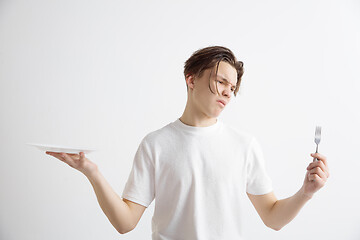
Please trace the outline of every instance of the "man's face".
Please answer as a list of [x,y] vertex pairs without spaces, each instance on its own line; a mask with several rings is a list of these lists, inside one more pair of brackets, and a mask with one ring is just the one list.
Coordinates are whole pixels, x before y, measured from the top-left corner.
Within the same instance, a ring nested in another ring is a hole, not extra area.
[[[204,71],[201,78],[195,77],[192,87],[193,91],[189,92],[191,95],[193,107],[198,111],[200,111],[205,115],[210,118],[217,118],[225,107],[222,103],[218,101],[224,101],[225,105],[229,103],[235,89],[237,80],[237,74],[236,69],[227,62],[221,61],[218,68],[217,76],[215,76],[216,70],[216,64],[213,69],[208,69]],[[209,84],[212,91],[212,93],[209,88]]]

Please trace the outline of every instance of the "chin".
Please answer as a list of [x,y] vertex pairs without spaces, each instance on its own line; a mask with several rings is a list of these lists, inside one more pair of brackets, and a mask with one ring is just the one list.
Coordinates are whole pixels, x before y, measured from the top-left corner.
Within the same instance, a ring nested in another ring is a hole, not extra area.
[[218,117],[219,117],[223,110],[218,108],[209,108],[210,109],[206,109],[204,112],[203,110],[204,115],[205,115],[209,118],[214,118],[214,119]]
[[209,118],[215,118],[219,117],[222,111],[217,111],[213,113],[208,115]]

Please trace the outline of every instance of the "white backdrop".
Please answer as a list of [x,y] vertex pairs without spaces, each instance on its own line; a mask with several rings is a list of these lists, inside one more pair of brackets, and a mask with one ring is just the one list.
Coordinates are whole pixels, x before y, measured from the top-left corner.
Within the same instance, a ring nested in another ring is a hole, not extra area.
[[331,175],[326,185],[304,207],[296,218],[279,232],[266,228],[248,199],[247,204],[245,234],[248,240],[265,239],[299,239],[360,240],[359,174],[360,160],[358,154],[359,121],[360,11],[359,1],[277,1],[161,1],[138,1],[32,0],[0,0],[0,142],[0,240],[35,239],[126,239],[130,240],[151,239],[151,221],[155,200],[146,210],[137,227],[129,234],[119,235],[109,222],[99,206],[92,188],[85,176],[56,159],[26,144],[30,142],[95,147],[97,151],[86,156],[99,166],[103,174],[117,193],[121,194],[129,174],[135,152],[142,138],[149,132],[159,129],[182,115],[187,95],[183,71],[184,62],[197,49],[212,45],[222,45],[231,49],[244,64],[245,72],[238,97],[233,99],[219,118],[226,123],[256,136],[263,148],[269,174],[273,181],[275,194],[279,199],[292,196],[301,187],[308,165],[311,161],[310,153],[315,151],[314,132],[317,123],[323,127],[319,151],[328,157]]

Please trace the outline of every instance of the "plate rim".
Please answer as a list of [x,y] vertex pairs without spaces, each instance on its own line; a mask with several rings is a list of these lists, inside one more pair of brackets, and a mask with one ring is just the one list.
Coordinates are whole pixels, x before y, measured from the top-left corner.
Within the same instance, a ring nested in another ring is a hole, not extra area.
[[34,147],[51,148],[55,148],[64,150],[77,151],[96,151],[96,149],[92,148],[77,146],[72,147],[72,146],[57,145],[49,144],[31,143],[25,143],[28,145],[34,146]]

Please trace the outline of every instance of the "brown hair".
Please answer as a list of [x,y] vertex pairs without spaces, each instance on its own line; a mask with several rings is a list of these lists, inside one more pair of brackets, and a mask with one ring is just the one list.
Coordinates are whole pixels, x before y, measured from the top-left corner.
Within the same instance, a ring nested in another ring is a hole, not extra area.
[[[231,50],[225,47],[219,46],[212,46],[200,49],[194,52],[189,59],[185,63],[184,68],[184,72],[185,80],[188,75],[194,75],[201,78],[203,72],[207,69],[212,68],[216,65],[216,71],[215,75],[217,75],[219,63],[223,61],[227,62],[235,68],[237,72],[237,80],[236,87],[234,91],[235,97],[238,91],[239,91],[239,87],[241,82],[241,78],[244,72],[243,66],[243,62],[237,60],[235,56]],[[210,83],[209,79],[209,88],[211,92]]]

